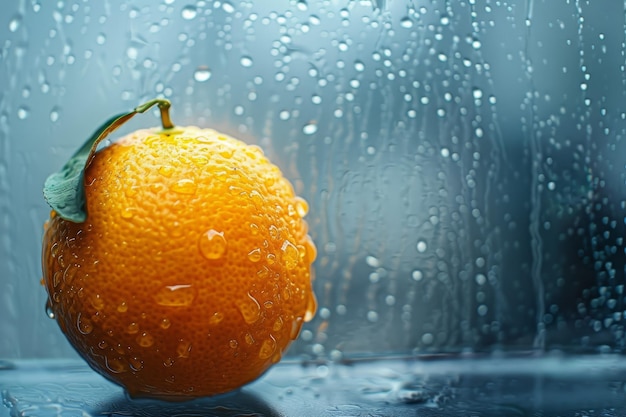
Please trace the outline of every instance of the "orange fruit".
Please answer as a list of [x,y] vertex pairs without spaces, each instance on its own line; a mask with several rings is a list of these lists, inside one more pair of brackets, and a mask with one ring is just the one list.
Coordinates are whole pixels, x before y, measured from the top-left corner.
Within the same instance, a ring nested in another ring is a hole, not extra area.
[[168,133],[157,129],[137,131],[98,151],[84,173],[87,220],[78,224],[63,219],[53,211],[46,224],[43,242],[43,281],[49,296],[48,307],[71,344],[94,370],[124,387],[131,396],[181,400],[227,392],[254,380],[279,360],[304,323],[315,314],[316,304],[311,284],[316,248],[309,236],[305,216],[308,209],[306,201],[294,194],[293,187],[264,155],[261,149],[210,129],[184,127]]

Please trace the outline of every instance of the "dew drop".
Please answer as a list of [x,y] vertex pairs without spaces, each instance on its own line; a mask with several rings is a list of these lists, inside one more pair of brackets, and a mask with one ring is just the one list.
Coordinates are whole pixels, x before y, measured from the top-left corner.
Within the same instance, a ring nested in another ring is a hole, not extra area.
[[274,353],[276,349],[276,342],[275,338],[271,335],[269,335],[269,338],[264,341],[261,346],[259,353],[259,358],[262,359],[267,359],[271,357]]
[[280,231],[278,229],[275,225],[270,225],[268,229],[270,236],[273,240],[275,240],[279,239],[280,235]]
[[58,107],[53,107],[53,108],[50,113],[50,121],[54,123],[58,121],[60,114],[60,108]]
[[144,331],[145,332],[143,332],[137,336],[136,341],[139,346],[146,348],[151,347],[154,343],[154,339],[149,333]]
[[237,302],[237,306],[243,318],[246,323],[251,324],[255,323],[260,317],[261,313],[261,308],[259,302],[249,292],[244,299]]
[[419,253],[424,253],[427,249],[427,244],[425,241],[421,240],[417,242],[416,248]]
[[139,325],[135,322],[133,322],[129,324],[126,329],[126,333],[131,334],[136,334],[139,330]]
[[45,307],[45,311],[47,316],[51,319],[55,319],[56,316],[52,307],[51,301],[48,299],[46,302]]
[[281,249],[282,253],[282,260],[285,266],[289,270],[293,270],[298,264],[299,258],[299,254],[296,246],[287,240],[285,240],[282,245]]
[[183,8],[181,12],[181,16],[186,20],[193,20],[197,15],[197,11],[196,7],[191,5],[188,5]]
[[240,63],[242,66],[247,68],[252,66],[253,65],[253,61],[251,57],[247,56],[242,56],[240,59]]
[[279,316],[275,322],[274,321],[273,328],[272,326],[273,331],[277,332],[281,330],[283,326],[283,319],[280,317]]
[[30,110],[28,107],[24,106],[18,108],[17,113],[18,118],[22,120],[26,119],[29,115],[30,114]]
[[412,28],[413,26],[413,21],[408,17],[403,17],[405,18],[401,19],[400,24],[403,28]]
[[89,319],[82,317],[82,313],[79,313],[77,319],[77,327],[80,332],[84,335],[90,334],[93,330],[93,325]]
[[304,320],[306,322],[308,322],[313,319],[317,310],[317,301],[313,292],[309,290],[309,296],[307,301],[307,305],[305,313]]
[[168,165],[163,165],[158,168],[159,175],[160,174],[168,178],[169,178],[173,175],[174,171],[174,169],[172,166]]
[[181,179],[177,181],[171,186],[171,190],[177,193],[182,194],[191,195],[196,193],[197,185],[193,179],[185,178],[186,179]]
[[192,346],[190,342],[181,339],[180,342],[177,347],[177,354],[179,358],[188,358],[190,354]]
[[303,320],[302,317],[297,317],[292,321],[292,325],[290,333],[290,339],[295,341],[298,337],[300,333],[303,324]]
[[128,371],[127,367],[121,359],[122,358],[113,358],[105,357],[105,365],[110,372],[115,373],[123,373]]
[[248,259],[253,262],[259,262],[262,256],[260,248],[255,248],[257,249],[254,249],[248,253]]
[[130,368],[134,371],[138,371],[142,370],[144,366],[144,362],[137,357],[130,357],[128,361]]
[[295,207],[297,214],[301,217],[305,217],[307,214],[309,210],[309,206],[306,200],[296,195],[295,200]]
[[299,11],[307,11],[308,9],[308,5],[306,1],[307,0],[298,0],[296,5]]
[[130,207],[126,207],[121,210],[120,215],[122,218],[127,220],[132,218],[134,215],[134,209]]
[[15,15],[9,22],[9,31],[12,32],[16,32],[19,28],[21,24],[22,20],[22,16],[20,15]]
[[222,5],[222,9],[227,13],[233,13],[235,10],[234,6],[231,3],[227,2],[223,2]]
[[196,289],[189,284],[184,284],[180,285],[174,285],[162,287],[160,290],[155,293],[153,297],[156,303],[162,306],[171,307],[187,307],[192,304],[197,294]]
[[226,251],[227,247],[227,241],[225,237],[223,232],[218,232],[212,229],[210,229],[202,235],[199,240],[199,249],[202,255],[207,259],[211,260],[215,260],[219,259],[223,256]]
[[101,310],[103,309],[105,305],[104,301],[99,294],[97,294],[91,297],[91,303],[93,307],[97,310]]
[[302,129],[303,133],[307,135],[311,135],[317,132],[318,128],[317,122],[315,121],[311,121],[304,125]]
[[220,323],[223,320],[224,316],[223,314],[219,312],[215,312],[210,318],[209,320],[209,324],[212,325],[216,325]]
[[354,67],[357,72],[362,72],[365,70],[365,66],[363,62],[359,60],[358,60],[354,62]]
[[206,66],[199,66],[194,73],[194,79],[198,82],[205,82],[209,80],[211,78],[212,74],[211,70]]

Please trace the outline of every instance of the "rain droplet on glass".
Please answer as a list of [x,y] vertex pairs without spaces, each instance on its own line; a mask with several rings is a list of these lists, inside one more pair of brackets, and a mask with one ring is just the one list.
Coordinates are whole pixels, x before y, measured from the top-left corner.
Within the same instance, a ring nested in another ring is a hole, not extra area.
[[309,121],[303,128],[303,133],[307,135],[311,135],[317,132],[318,128],[317,123],[316,121]]
[[198,67],[194,73],[194,79],[198,82],[204,82],[208,81],[211,77],[212,73],[210,69],[206,66],[200,66],[202,67]]
[[196,7],[191,5],[188,5],[183,8],[181,12],[181,16],[186,20],[190,20],[194,19],[197,15],[197,11]]

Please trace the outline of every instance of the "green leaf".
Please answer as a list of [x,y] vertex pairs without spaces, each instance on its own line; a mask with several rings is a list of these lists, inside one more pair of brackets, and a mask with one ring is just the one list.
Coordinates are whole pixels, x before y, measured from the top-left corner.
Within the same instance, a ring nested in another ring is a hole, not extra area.
[[163,127],[165,131],[173,128],[168,113],[170,102],[164,99],[154,99],[137,107],[130,112],[120,114],[111,118],[101,126],[95,132],[69,160],[59,171],[54,173],[47,178],[44,184],[43,194],[45,199],[52,209],[62,218],[71,222],[80,223],[84,222],[87,217],[84,184],[84,173],[93,158],[99,143],[111,133],[117,129],[138,113],[143,113],[156,104],[160,107]]

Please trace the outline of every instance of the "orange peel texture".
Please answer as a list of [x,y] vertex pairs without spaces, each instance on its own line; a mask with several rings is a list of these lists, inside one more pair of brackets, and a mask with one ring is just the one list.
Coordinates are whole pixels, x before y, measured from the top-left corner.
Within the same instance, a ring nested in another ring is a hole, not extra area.
[[131,396],[181,400],[226,393],[256,379],[280,359],[292,341],[297,338],[303,322],[311,319],[317,307],[311,284],[316,249],[303,218],[309,209],[305,200],[295,195],[292,186],[259,149],[213,130],[187,127],[173,131],[139,130],[97,152],[85,172],[86,222],[70,223],[52,212],[46,224],[43,245],[43,276],[51,310],[69,341],[94,370],[124,387]]

